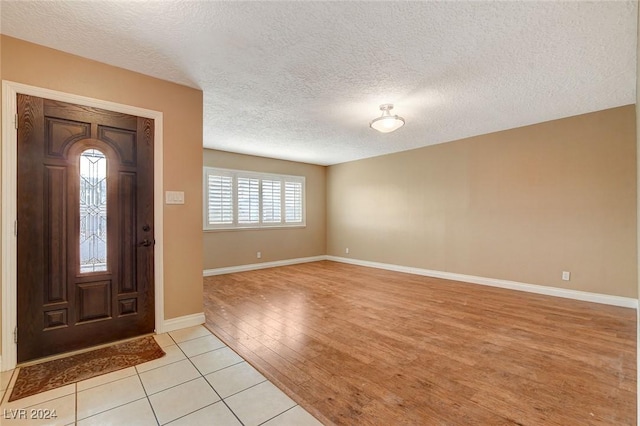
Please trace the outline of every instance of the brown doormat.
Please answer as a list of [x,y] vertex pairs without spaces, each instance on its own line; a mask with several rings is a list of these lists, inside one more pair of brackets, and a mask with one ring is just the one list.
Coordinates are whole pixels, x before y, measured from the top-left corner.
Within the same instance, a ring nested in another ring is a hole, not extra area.
[[107,347],[67,357],[20,368],[19,373],[9,400],[12,401],[80,381],[136,365],[162,357],[166,354],[158,345],[152,336],[147,336],[142,338],[117,344]]

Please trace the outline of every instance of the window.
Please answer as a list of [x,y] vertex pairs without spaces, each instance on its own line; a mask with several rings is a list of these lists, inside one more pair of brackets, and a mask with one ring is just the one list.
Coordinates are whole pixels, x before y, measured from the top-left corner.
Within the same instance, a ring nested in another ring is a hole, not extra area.
[[281,211],[282,207],[281,196],[281,186],[282,182],[278,180],[262,179],[262,186],[261,196],[262,202],[262,219],[263,223],[281,223]]
[[80,259],[80,273],[107,271],[107,160],[103,153],[95,149],[87,149],[80,156],[80,191],[79,195],[80,233],[79,245]]
[[[260,183],[260,179],[254,178],[238,177],[237,180],[238,206],[238,224],[255,224],[259,223],[260,199],[259,193]],[[231,194],[231,188],[229,188],[229,194]]]
[[207,175],[207,190],[209,210],[208,211],[208,222],[212,224],[233,224],[233,203],[232,192],[233,184],[232,177],[228,175]]
[[305,184],[305,177],[299,176],[279,175],[205,167],[204,172],[204,230],[224,229],[305,226],[304,196]]

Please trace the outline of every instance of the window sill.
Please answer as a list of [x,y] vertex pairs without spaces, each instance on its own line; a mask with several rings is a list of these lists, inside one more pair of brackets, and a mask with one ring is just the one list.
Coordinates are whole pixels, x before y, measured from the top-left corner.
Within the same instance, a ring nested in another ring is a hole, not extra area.
[[219,228],[215,228],[203,229],[203,232],[207,233],[216,232],[239,231],[255,231],[272,230],[276,230],[297,229],[306,228],[306,223],[301,225],[276,226],[249,227],[235,227]]

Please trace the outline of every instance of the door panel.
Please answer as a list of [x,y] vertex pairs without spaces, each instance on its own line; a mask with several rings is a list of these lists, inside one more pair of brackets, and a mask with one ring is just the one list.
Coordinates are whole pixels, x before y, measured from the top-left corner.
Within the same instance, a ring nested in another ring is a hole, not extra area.
[[[154,328],[153,259],[153,120],[29,96],[18,95],[18,337],[18,361],[21,362],[152,332]],[[102,175],[81,175],[81,156],[84,152],[82,174],[87,167],[99,170]],[[81,258],[89,263],[81,269]]]

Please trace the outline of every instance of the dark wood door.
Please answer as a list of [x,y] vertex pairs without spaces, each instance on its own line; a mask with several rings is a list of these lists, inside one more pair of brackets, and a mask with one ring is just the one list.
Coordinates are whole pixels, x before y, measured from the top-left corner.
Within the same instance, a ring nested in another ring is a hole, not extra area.
[[153,212],[153,120],[99,109],[18,94],[17,248],[18,338],[18,363],[148,333],[154,331],[154,298],[153,275],[154,237]]

